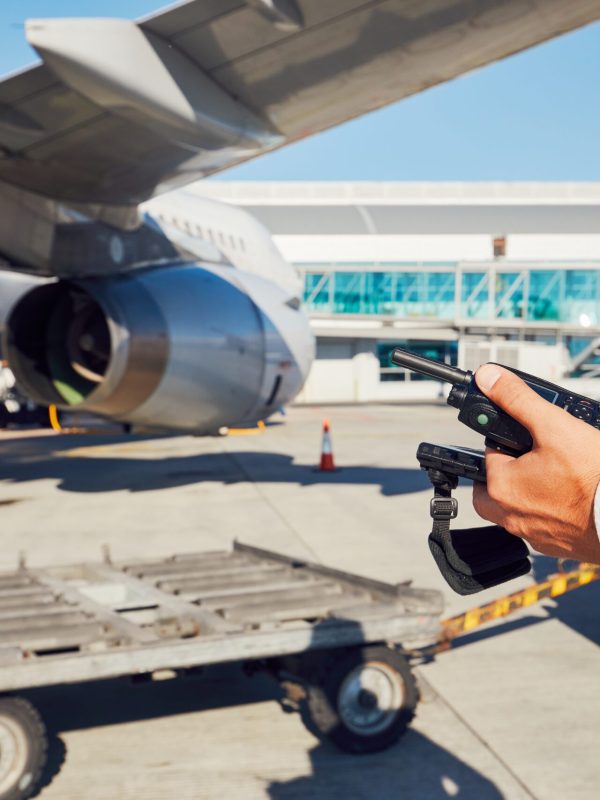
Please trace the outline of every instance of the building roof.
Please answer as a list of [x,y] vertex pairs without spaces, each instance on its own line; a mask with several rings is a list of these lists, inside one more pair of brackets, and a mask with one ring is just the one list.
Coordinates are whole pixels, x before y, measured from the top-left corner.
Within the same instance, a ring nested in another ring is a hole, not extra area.
[[188,191],[245,207],[275,235],[434,234],[480,234],[545,233],[584,234],[600,232],[600,183],[422,183],[376,182],[353,183],[341,182],[243,182],[203,181],[188,187]]

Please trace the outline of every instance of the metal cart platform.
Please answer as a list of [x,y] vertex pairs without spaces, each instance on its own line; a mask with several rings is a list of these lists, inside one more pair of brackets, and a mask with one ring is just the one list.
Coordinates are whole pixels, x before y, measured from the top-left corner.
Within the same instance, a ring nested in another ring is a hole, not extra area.
[[102,562],[29,570],[23,562],[17,570],[0,576],[0,800],[32,796],[45,760],[44,726],[35,708],[17,694],[30,688],[128,676],[178,674],[190,669],[229,662],[245,662],[268,669],[305,699],[315,727],[345,749],[355,752],[382,750],[398,738],[412,718],[418,696],[410,668],[399,647],[411,649],[438,641],[443,598],[438,591],[416,589],[407,584],[392,585],[235,542],[231,551],[184,554],[158,560],[112,562],[107,552]]

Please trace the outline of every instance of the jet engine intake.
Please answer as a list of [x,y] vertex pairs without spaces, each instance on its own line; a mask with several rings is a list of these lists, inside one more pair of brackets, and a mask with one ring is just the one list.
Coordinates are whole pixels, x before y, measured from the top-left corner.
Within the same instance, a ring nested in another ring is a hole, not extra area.
[[[91,412],[145,426],[209,433],[244,420],[266,416],[274,378],[267,372],[266,339],[270,350],[282,349],[278,360],[289,365],[291,357],[282,339],[274,349],[273,333],[265,334],[265,318],[246,290],[213,269],[191,264],[176,264],[114,276],[63,281],[42,285],[28,292],[14,307],[5,325],[4,348],[18,384],[36,403]],[[302,376],[287,368],[295,392],[301,384]]]

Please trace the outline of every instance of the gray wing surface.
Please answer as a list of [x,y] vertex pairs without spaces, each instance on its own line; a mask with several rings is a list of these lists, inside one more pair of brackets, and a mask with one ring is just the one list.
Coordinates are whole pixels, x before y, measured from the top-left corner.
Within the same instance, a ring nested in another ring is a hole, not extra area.
[[181,185],[333,126],[599,18],[600,0],[303,0],[189,0],[139,21],[90,19],[34,20],[27,24],[27,36],[44,63],[0,82],[0,181],[64,202],[119,206],[136,204],[156,193]]

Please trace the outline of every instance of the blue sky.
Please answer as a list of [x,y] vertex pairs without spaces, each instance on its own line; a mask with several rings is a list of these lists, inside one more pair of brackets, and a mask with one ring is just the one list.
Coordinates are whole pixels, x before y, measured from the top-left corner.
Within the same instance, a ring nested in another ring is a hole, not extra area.
[[[351,122],[221,174],[222,179],[255,180],[600,180],[600,22]],[[159,8],[161,0],[21,0],[0,4],[0,73],[7,73],[33,62],[36,56],[24,40],[23,21],[31,17],[66,16],[124,16],[134,18]]]

